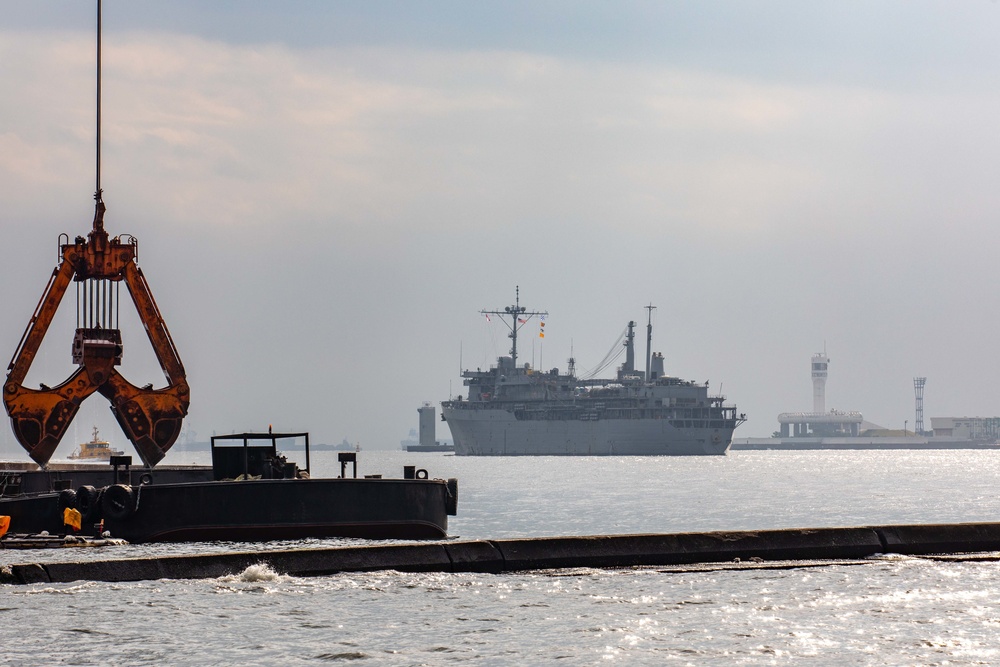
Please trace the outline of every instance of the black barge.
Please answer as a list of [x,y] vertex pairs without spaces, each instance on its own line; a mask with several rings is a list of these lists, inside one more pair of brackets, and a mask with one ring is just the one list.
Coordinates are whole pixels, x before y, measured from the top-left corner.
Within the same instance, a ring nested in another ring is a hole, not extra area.
[[[434,539],[447,537],[447,517],[457,512],[457,480],[429,479],[426,471],[407,465],[402,478],[358,477],[355,452],[340,452],[341,476],[318,479],[310,477],[308,433],[234,433],[212,438],[212,466],[132,470],[130,456],[112,457],[111,469],[22,471],[17,486],[10,483],[15,472],[4,471],[7,481],[0,489],[0,515],[11,516],[10,532],[64,534],[65,509],[80,511],[83,533],[101,531],[133,543],[229,540],[238,541],[340,537],[375,539]],[[306,468],[300,468],[278,452],[277,440],[305,438]],[[102,475],[106,482],[100,483],[94,475]],[[47,481],[48,488],[36,488]]]

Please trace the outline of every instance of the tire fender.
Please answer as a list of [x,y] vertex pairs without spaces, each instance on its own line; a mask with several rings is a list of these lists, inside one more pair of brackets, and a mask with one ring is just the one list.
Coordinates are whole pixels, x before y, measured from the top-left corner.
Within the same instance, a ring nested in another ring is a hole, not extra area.
[[76,491],[76,508],[81,514],[82,522],[87,523],[97,522],[100,518],[101,509],[99,503],[100,492],[94,486],[88,485],[82,485]]
[[109,519],[119,521],[129,518],[135,512],[135,495],[131,486],[123,484],[116,484],[103,490],[101,501],[101,506],[104,516]]
[[445,506],[447,515],[452,516],[457,515],[458,495],[458,478],[448,478],[446,485],[447,493]]
[[71,489],[63,489],[59,494],[58,504],[60,516],[61,517],[64,509],[69,508],[76,508],[77,504],[77,492]]

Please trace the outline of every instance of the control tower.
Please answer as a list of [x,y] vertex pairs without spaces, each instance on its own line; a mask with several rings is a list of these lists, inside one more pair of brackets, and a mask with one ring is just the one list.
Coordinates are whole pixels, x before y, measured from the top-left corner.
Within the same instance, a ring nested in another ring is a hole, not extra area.
[[813,354],[811,361],[811,374],[813,385],[813,412],[783,413],[778,415],[780,430],[780,437],[858,437],[864,419],[860,412],[852,411],[848,412],[837,410],[826,411],[825,402],[825,386],[828,373],[829,358],[824,352]]
[[811,365],[811,370],[813,386],[813,412],[817,414],[823,414],[826,412],[825,405],[825,386],[828,373],[828,367],[829,359],[824,352],[813,355]]

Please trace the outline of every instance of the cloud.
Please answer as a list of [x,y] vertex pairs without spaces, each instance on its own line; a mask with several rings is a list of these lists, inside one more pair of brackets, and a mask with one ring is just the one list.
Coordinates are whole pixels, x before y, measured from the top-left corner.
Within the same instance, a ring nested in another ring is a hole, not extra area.
[[[518,52],[449,52],[378,48],[292,48],[280,45],[235,45],[175,34],[127,33],[105,48],[104,180],[128,210],[154,211],[159,220],[198,228],[261,231],[299,226],[321,234],[336,227],[338,241],[360,246],[374,238],[380,244],[409,229],[457,231],[474,218],[487,225],[537,226],[540,220],[598,228],[611,219],[625,233],[739,236],[795,233],[802,228],[834,234],[858,216],[853,201],[927,190],[926,178],[947,175],[907,164],[920,155],[948,163],[956,147],[970,146],[961,118],[971,106],[949,99],[832,85],[776,83],[666,66],[599,63]],[[86,91],[92,37],[54,33],[4,35],[5,59],[21,53],[31,65],[16,70],[10,85],[26,93],[2,103],[11,128],[0,137],[5,149],[0,167],[19,191],[39,192],[58,183],[72,191],[92,167],[92,92]],[[966,202],[962,206],[985,208],[995,203],[985,190]],[[870,193],[872,179],[901,191]]]

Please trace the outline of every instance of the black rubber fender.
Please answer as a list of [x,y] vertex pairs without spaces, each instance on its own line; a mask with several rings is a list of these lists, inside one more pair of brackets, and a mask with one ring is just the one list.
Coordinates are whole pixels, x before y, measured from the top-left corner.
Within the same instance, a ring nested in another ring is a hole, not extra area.
[[82,485],[76,491],[76,508],[81,514],[82,522],[87,523],[97,522],[100,517],[100,492],[94,487],[90,485]]
[[123,484],[117,484],[103,489],[101,500],[101,507],[105,518],[112,520],[120,521],[129,518],[134,512],[136,507],[135,494],[131,486]]
[[60,518],[62,517],[64,508],[76,508],[77,498],[77,492],[71,489],[63,489],[59,494],[58,505]]
[[448,516],[453,516],[457,515],[458,494],[458,478],[448,478],[447,483],[446,512]]

